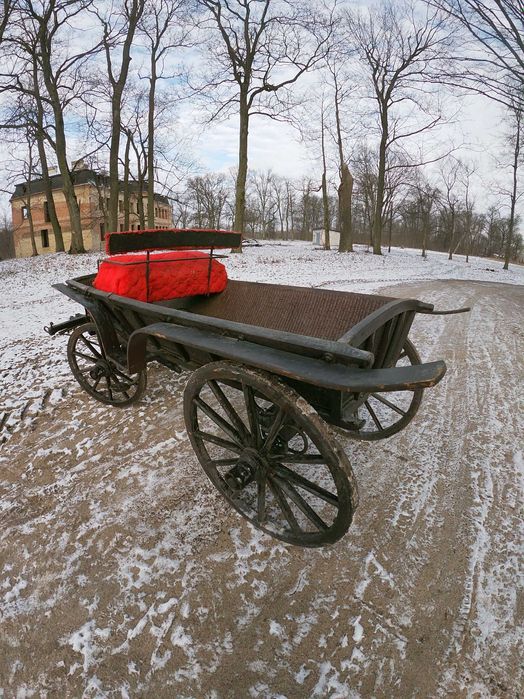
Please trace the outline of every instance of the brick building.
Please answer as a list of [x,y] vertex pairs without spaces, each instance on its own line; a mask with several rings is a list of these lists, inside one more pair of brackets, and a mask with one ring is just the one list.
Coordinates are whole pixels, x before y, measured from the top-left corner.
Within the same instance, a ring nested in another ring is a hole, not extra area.
[[[29,183],[25,182],[16,185],[15,190],[10,200],[12,213],[14,248],[17,257],[31,256],[32,252],[28,213],[30,208],[38,253],[55,252],[55,242],[42,180],[34,180]],[[84,245],[87,250],[98,250],[103,248],[103,242],[107,226],[106,215],[109,198],[109,176],[85,167],[81,161],[72,172],[75,185],[75,191],[80,209]],[[65,249],[69,249],[71,236],[69,214],[63,191],[63,184],[61,174],[51,174],[53,197],[58,219],[62,229]],[[168,198],[155,194],[155,228],[168,228],[173,226],[171,207]],[[129,230],[139,230],[139,188],[137,182],[129,182]],[[124,230],[124,198],[122,193],[119,199],[119,230]],[[147,195],[144,191],[142,195],[144,210],[147,219]]]

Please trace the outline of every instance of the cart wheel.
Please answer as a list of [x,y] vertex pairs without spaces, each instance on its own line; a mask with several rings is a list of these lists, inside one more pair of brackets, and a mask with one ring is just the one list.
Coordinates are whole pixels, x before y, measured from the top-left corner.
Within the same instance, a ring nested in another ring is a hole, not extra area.
[[186,428],[196,455],[211,481],[236,510],[256,527],[277,538],[295,545],[316,547],[335,542],[343,536],[349,527],[358,501],[356,484],[347,456],[331,434],[327,425],[307,402],[292,389],[270,375],[243,366],[225,362],[216,362],[204,366],[193,373],[185,389],[184,408]]
[[[389,437],[403,429],[414,417],[417,412],[421,402],[424,389],[418,388],[410,391],[378,392],[369,394],[365,402],[360,406],[358,416],[364,423],[358,431],[351,432],[352,437],[369,441],[379,440]],[[407,338],[395,366],[399,367],[420,364],[421,360],[416,348]]]
[[126,406],[138,400],[146,388],[146,373],[143,371],[131,376],[118,369],[110,359],[106,357],[98,336],[95,323],[89,322],[76,328],[70,336],[67,348],[67,354],[69,365],[76,380],[91,396],[104,403],[116,406]]

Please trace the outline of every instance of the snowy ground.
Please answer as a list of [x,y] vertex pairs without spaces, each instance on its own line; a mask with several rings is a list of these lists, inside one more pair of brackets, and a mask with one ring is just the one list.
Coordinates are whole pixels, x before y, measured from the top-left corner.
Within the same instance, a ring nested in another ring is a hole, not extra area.
[[471,315],[417,319],[412,336],[425,359],[445,358],[450,369],[442,384],[428,392],[416,420],[402,433],[383,443],[365,444],[342,439],[360,485],[361,505],[349,534],[331,549],[304,551],[279,544],[242,523],[207,482],[186,440],[180,401],[187,377],[151,366],[147,396],[131,408],[119,411],[91,401],[73,380],[65,356],[66,338],[45,336],[41,327],[80,310],[49,285],[96,269],[96,256],[55,255],[0,263],[0,696],[281,697],[518,696],[522,683],[522,644],[518,644],[523,609],[517,586],[521,555],[523,486],[522,419],[524,268],[513,266],[505,273],[500,262],[473,258],[469,264],[432,252],[424,262],[416,251],[398,250],[381,258],[363,252],[342,256],[295,243],[255,247],[226,261],[230,277],[345,290],[372,291],[403,283],[388,294],[423,298],[443,308],[472,305]]

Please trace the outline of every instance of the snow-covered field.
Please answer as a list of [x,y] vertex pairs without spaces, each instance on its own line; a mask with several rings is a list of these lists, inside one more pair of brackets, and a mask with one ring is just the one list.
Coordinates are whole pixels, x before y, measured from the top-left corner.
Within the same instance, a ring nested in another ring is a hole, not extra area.
[[[311,244],[303,242],[265,241],[260,247],[246,248],[243,255],[231,255],[227,261],[228,275],[236,279],[370,293],[396,283],[448,279],[485,281],[524,285],[524,266],[511,265],[508,271],[503,270],[501,261],[472,257],[467,265],[463,256],[457,256],[449,262],[446,253],[428,252],[428,259],[423,259],[418,250],[392,248],[392,253],[377,257],[366,251],[365,246],[355,246],[355,254],[341,255],[336,252],[314,249]],[[40,336],[43,325],[66,316],[69,310],[77,311],[78,307],[50,288],[51,284],[96,271],[96,261],[101,255],[92,253],[81,256],[59,254],[0,262],[0,338],[2,342]]]
[[416,419],[404,432],[383,443],[363,444],[341,438],[360,484],[361,504],[350,532],[334,547],[313,552],[284,546],[252,529],[224,504],[203,475],[185,435],[180,401],[187,376],[151,366],[147,396],[130,409],[116,410],[90,400],[72,378],[65,355],[66,337],[49,338],[41,328],[81,310],[50,285],[95,270],[97,254],[74,257],[65,254],[0,262],[0,697],[265,697],[517,697],[522,685],[522,616],[517,585],[522,555],[523,443],[522,392],[524,344],[524,268],[476,258],[469,262],[433,252],[423,261],[418,251],[398,250],[378,258],[359,248],[351,256],[317,250],[305,243],[274,243],[230,256],[226,263],[231,278],[367,292],[402,284],[387,294],[423,298],[442,308],[472,305],[471,315],[418,319],[412,334],[425,359],[446,358],[449,369],[445,380],[428,394]]

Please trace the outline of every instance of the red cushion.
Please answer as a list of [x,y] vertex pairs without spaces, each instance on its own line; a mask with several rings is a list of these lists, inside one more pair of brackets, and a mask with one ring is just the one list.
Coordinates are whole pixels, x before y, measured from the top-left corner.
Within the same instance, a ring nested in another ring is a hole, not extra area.
[[149,267],[149,296],[146,289],[146,254],[136,254],[115,255],[102,262],[93,284],[94,288],[142,301],[158,301],[181,297],[221,292],[225,289],[227,282],[227,273],[224,265],[216,260],[212,260],[211,273],[209,280],[209,254],[194,251],[151,253]]

